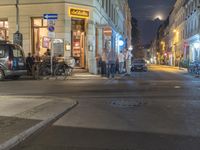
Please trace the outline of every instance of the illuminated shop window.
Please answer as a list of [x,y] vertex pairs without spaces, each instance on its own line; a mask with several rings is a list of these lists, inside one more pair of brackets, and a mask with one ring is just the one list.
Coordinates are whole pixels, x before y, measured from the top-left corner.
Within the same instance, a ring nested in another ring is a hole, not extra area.
[[0,20],[0,40],[9,40],[8,34],[9,36],[8,30],[9,26],[8,25],[8,21],[6,20]]

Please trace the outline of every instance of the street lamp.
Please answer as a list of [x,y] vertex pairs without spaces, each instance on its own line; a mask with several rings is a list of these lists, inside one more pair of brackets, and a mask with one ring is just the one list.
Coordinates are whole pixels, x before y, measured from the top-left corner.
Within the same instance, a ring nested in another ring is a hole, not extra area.
[[176,47],[179,40],[179,31],[176,29],[174,29],[173,32],[175,34],[174,37],[174,66],[176,66]]
[[16,0],[16,31],[20,32],[19,31],[19,0]]
[[16,0],[16,31],[13,35],[13,43],[18,45],[23,46],[23,36],[20,32],[19,29],[20,31],[19,22],[19,0]]

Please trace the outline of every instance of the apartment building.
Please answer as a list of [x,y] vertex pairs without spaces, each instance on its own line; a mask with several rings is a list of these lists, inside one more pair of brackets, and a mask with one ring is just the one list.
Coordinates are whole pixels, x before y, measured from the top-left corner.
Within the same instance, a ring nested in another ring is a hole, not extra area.
[[186,13],[185,18],[186,22],[185,31],[185,50],[184,54],[185,58],[186,59],[190,62],[196,61],[200,61],[200,1],[198,0],[187,0],[185,4]]
[[[127,0],[88,0],[84,1],[80,0],[34,0],[36,1],[28,0],[19,0],[19,30],[23,35],[23,47],[26,54],[29,52],[41,56],[45,53],[47,49],[53,49],[51,46],[51,41],[55,40],[56,41],[62,43],[54,49],[59,52],[59,54],[67,58],[71,56],[75,58],[77,67],[86,69],[91,73],[97,74],[97,62],[96,57],[102,54],[103,49],[108,50],[112,48],[117,52],[125,47],[131,46],[131,43],[126,41],[131,41],[130,30],[126,28],[131,28],[131,19],[130,10]],[[0,0],[0,38],[13,41],[13,35],[16,31],[16,0]],[[43,18],[44,14],[58,14],[58,18],[55,22],[51,22],[51,24],[55,24],[55,35],[53,40],[49,39],[49,22]]]

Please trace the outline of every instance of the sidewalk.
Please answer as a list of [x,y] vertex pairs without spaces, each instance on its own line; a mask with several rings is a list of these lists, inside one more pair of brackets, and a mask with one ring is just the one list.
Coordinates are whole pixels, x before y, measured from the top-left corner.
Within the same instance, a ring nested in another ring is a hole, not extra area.
[[0,146],[0,150],[5,150],[11,148],[42,128],[46,127],[47,126],[55,121],[72,108],[76,105],[76,102],[69,99],[64,100],[62,99],[56,100],[45,97],[24,97],[4,96],[0,96]]
[[152,64],[149,66],[158,66],[162,67],[171,68],[182,71],[186,71],[187,73],[187,68],[181,68],[173,66],[163,65],[156,65]]

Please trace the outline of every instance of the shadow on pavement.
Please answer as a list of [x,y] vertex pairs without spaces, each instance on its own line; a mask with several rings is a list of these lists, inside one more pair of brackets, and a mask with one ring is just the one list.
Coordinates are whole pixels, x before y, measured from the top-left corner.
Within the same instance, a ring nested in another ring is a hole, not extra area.
[[27,142],[17,147],[12,150],[199,150],[200,144],[200,137],[196,137],[177,135],[160,134],[156,133],[137,132],[121,131],[115,130],[93,129],[85,128],[73,127],[53,126],[48,129],[38,136],[36,135],[28,140]]

